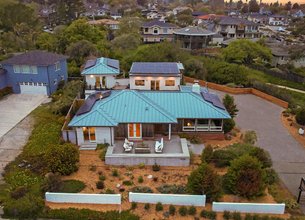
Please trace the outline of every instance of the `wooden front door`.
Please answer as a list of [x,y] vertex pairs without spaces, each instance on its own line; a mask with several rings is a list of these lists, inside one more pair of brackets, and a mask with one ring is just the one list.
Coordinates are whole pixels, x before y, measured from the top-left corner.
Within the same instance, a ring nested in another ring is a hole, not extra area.
[[83,127],[83,129],[84,141],[95,142],[96,142],[95,128],[93,127]]
[[95,79],[95,84],[96,88],[100,88],[101,86],[100,76],[96,76]]
[[141,124],[128,124],[128,134],[129,138],[134,139],[140,139],[142,136],[141,128]]

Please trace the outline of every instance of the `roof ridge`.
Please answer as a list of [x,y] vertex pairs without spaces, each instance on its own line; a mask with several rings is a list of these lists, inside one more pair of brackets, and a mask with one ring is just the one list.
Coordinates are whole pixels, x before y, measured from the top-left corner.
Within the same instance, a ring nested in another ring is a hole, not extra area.
[[110,116],[107,112],[102,109],[98,109],[100,108],[96,109],[96,111],[97,111],[103,116],[104,116],[107,121],[114,125],[116,125],[119,123],[117,121]]
[[101,65],[109,71],[109,73],[115,73],[114,69],[111,67],[106,64],[108,63],[103,62],[107,59],[109,58],[101,57],[96,59],[97,61],[98,59],[98,63],[97,63],[93,66],[86,69],[81,73],[82,75],[85,74],[93,69],[99,67]]
[[[204,99],[200,97],[197,96],[199,95],[192,93],[194,92],[190,92],[188,93],[195,97],[202,102],[209,105],[211,107],[220,113],[225,116],[228,116],[223,113],[225,112],[223,112],[217,107],[213,105],[213,104],[206,101]],[[225,108],[224,111],[227,111]]]

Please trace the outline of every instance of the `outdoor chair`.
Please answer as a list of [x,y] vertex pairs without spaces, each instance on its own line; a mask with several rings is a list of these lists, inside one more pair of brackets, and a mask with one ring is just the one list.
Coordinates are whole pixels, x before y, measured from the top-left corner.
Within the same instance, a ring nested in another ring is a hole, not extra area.
[[156,141],[155,146],[155,152],[158,153],[162,153],[164,146],[163,138],[162,137],[160,142],[158,141]]
[[126,137],[123,145],[123,149],[124,147],[125,152],[130,152],[131,151],[134,144],[133,142],[128,141],[128,140]]
[[132,147],[133,147],[134,143],[135,142],[131,142],[127,140],[129,139],[125,138],[125,142],[123,142]]

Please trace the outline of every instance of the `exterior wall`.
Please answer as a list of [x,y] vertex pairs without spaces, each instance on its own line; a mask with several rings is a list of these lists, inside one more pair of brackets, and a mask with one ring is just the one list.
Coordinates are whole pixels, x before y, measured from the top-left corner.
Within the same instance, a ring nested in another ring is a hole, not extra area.
[[83,144],[84,144],[84,140],[83,131],[81,127],[77,127],[76,129],[77,139],[77,145],[79,145],[79,146]]
[[15,93],[20,93],[20,87],[19,82],[23,82],[44,83],[47,84],[48,95],[50,95],[54,92],[56,91],[58,84],[62,79],[66,81],[68,76],[67,73],[67,65],[66,60],[62,60],[60,63],[60,70],[56,71],[55,70],[55,64],[47,67],[45,66],[38,66],[37,69],[37,74],[14,73],[13,65],[3,65],[3,68],[7,70],[7,81],[8,85],[12,86],[14,94]]
[[8,86],[7,80],[6,73],[0,73],[0,89],[2,89]]
[[193,50],[205,48],[209,45],[212,40],[212,36],[214,35],[204,36],[195,36],[179,35],[175,35],[175,40],[181,43],[181,48],[191,50]]
[[[157,26],[152,26],[154,27],[149,27],[147,31],[146,32],[144,27],[143,30],[143,34],[155,35],[164,34],[169,34],[169,35],[173,34],[173,32],[177,29],[175,28],[169,28],[165,27],[165,28]],[[158,33],[154,33],[154,30],[158,30]]]
[[[113,88],[115,86],[116,82],[115,75],[86,75],[85,78],[87,85],[92,87],[93,89],[95,86],[95,79],[96,81],[95,77],[97,76],[100,77],[100,81],[102,85],[102,78],[105,77],[106,88]],[[91,77],[92,76],[94,77]]]
[[[97,144],[105,143],[109,143],[110,145],[114,143],[114,129],[110,127],[96,127],[95,131],[96,141],[97,142],[93,142]],[[79,146],[85,144],[86,144],[84,138],[82,127],[77,127],[76,130],[77,137],[77,141]]]
[[163,204],[182,205],[186,205],[190,206],[192,205],[197,206],[204,207],[206,202],[206,196],[204,195],[199,195],[169,194],[164,194],[144,193],[137,193],[129,192],[129,202],[146,203],[156,204],[156,203],[160,202]]
[[[153,26],[151,27],[145,28],[144,26],[142,29],[142,33],[143,41],[147,43],[160,42],[165,40],[172,41],[173,39],[173,32],[177,29],[173,27],[167,27]],[[154,33],[155,30],[157,30],[157,33]]]
[[[142,76],[130,76],[130,89],[147,90],[151,90],[151,81],[154,80],[160,80],[160,90],[179,90],[180,81],[180,77],[160,77]],[[175,86],[165,86],[165,80],[175,80]],[[145,80],[145,85],[143,86],[136,86],[135,84],[135,80]]]

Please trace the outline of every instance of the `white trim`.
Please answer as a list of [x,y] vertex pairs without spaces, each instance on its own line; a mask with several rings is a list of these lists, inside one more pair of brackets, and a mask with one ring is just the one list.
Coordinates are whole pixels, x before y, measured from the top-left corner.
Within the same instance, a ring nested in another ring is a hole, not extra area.
[[[140,123],[129,123],[127,124],[128,128],[128,138],[131,139],[142,139],[142,124]],[[131,137],[130,138],[129,125],[133,124],[131,125],[133,125],[134,133],[135,136]],[[136,137],[136,124],[140,124],[140,137]]]

